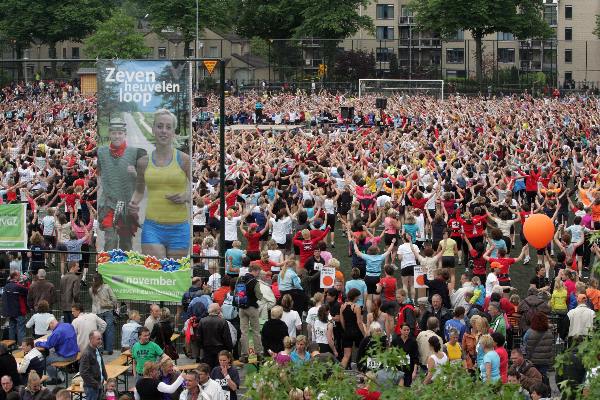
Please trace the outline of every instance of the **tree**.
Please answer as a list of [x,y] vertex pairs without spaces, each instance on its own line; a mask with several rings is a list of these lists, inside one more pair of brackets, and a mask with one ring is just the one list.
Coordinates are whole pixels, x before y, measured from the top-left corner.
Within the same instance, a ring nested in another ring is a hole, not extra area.
[[142,34],[136,30],[136,23],[135,19],[126,15],[122,10],[116,10],[108,20],[99,24],[98,28],[95,33],[88,37],[85,41],[85,51],[86,55],[92,58],[97,58],[110,59],[114,58],[133,59],[143,58],[147,56],[150,51],[144,44],[144,38]]
[[147,11],[149,20],[154,31],[160,35],[166,30],[180,32],[185,45],[184,49],[189,49],[191,43],[196,39],[196,11],[198,11],[198,28],[200,32],[203,28],[215,29],[223,29],[229,27],[232,21],[229,17],[231,10],[231,0],[203,0],[199,2],[195,0],[172,0],[168,1],[158,0],[138,0]]
[[418,29],[437,32],[444,38],[452,36],[459,30],[469,31],[475,40],[476,50],[476,77],[479,82],[482,78],[482,67],[483,55],[482,42],[485,35],[497,32],[506,32],[513,33],[518,39],[533,38],[548,38],[553,32],[543,18],[543,0],[456,0],[452,1],[442,0],[411,0],[410,7],[415,13]]
[[[339,41],[351,36],[360,29],[373,30],[373,23],[370,17],[359,14],[358,9],[368,4],[371,0],[329,0],[325,2],[321,0],[236,0],[238,13],[236,17],[236,28],[239,33],[247,37],[257,36],[265,40],[276,39],[291,39],[316,38],[323,39],[323,57],[331,70],[335,63],[335,58],[338,53],[337,48]],[[294,47],[291,43],[284,45],[284,40],[275,40],[277,44],[277,54],[287,52]]]
[[338,81],[357,81],[362,78],[369,78],[374,76],[375,72],[375,63],[370,54],[362,50],[352,51],[345,51],[338,56],[334,65],[333,74],[334,79]]
[[[0,5],[0,29],[13,41],[17,57],[22,58],[22,51],[30,45],[35,38],[49,47],[50,54],[56,54],[56,43],[68,40],[81,41],[95,30],[97,23],[109,17],[115,4],[114,0],[1,0]],[[52,69],[56,72],[56,62],[52,62]]]

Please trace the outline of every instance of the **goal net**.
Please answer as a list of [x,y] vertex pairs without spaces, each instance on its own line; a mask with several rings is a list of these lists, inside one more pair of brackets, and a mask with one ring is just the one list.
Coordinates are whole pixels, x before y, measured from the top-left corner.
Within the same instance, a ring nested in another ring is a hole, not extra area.
[[420,95],[436,97],[440,99],[444,98],[444,80],[415,80],[393,79],[359,79],[359,98],[366,95],[375,95],[384,97],[398,95]]

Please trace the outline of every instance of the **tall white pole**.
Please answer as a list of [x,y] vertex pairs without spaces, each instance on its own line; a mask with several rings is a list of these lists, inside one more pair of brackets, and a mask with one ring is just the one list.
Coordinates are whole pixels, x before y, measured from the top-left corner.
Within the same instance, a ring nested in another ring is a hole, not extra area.
[[[198,52],[199,30],[199,3],[198,5],[199,0],[196,0],[196,37],[194,49],[195,49],[194,55],[196,59],[198,58]],[[198,69],[198,61],[196,60],[194,63],[195,68],[194,71],[194,75],[196,84],[196,88],[195,88],[197,91],[199,86],[197,73]]]

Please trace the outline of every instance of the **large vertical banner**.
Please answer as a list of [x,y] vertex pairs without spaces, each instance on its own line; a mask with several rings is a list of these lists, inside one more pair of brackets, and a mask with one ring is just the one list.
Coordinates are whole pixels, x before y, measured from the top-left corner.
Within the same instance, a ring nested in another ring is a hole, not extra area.
[[[127,280],[114,279],[114,263],[128,269],[128,275],[135,275],[138,270],[141,276],[151,279],[152,272],[158,276],[190,268],[191,232],[190,212],[191,202],[191,71],[189,62],[112,60],[98,62],[98,136],[97,171],[99,179],[98,204],[98,269],[108,284],[120,290],[115,291],[120,299],[156,300],[151,288],[146,288],[143,294],[139,291],[140,285],[125,287]],[[180,292],[184,284],[178,282],[171,287],[162,287],[160,292]],[[173,282],[190,274],[173,274],[169,279],[162,278],[159,282]]]
[[27,236],[26,213],[26,204],[22,203],[20,204],[4,204],[0,205],[0,250],[23,250],[27,249]]

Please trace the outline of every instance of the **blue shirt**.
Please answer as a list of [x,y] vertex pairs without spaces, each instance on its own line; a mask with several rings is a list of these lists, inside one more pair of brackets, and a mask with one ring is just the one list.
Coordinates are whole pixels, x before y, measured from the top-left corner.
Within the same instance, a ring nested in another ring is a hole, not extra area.
[[230,269],[230,263],[233,268],[237,268],[239,269],[242,265],[242,261],[244,254],[242,250],[235,248],[231,248],[226,251],[225,255],[226,265],[226,274],[238,274],[238,271],[232,272]]
[[345,293],[348,294],[349,290],[353,288],[355,288],[359,290],[361,294],[357,300],[356,299],[356,303],[362,307],[364,306],[364,294],[367,293],[367,288],[366,284],[363,280],[359,279],[353,279],[348,281],[347,281],[345,285]]
[[366,275],[371,276],[381,276],[381,271],[382,263],[385,258],[383,254],[373,255],[363,254],[361,259],[364,259],[366,263]]
[[466,326],[464,322],[461,320],[457,320],[453,318],[453,319],[448,320],[445,324],[444,331],[445,342],[449,341],[450,330],[455,329],[459,333],[459,337],[458,342],[462,344],[462,339],[464,334],[466,330]]
[[66,358],[71,358],[76,356],[79,351],[77,340],[77,336],[74,328],[71,324],[65,323],[59,323],[49,336],[47,341],[43,342],[37,342],[36,346],[48,349],[54,348],[56,353],[60,356]]
[[302,364],[307,362],[310,361],[310,353],[307,352],[309,351],[305,351],[303,358],[295,351],[294,349],[290,355],[291,361],[295,364]]
[[281,272],[278,276],[278,287],[280,292],[285,291],[296,289],[303,290],[300,279],[294,270],[290,269],[285,271],[285,276],[282,278]]
[[491,364],[491,383],[497,382],[500,378],[500,360],[499,355],[493,350],[486,353],[483,357],[483,361],[480,365],[480,372],[482,381],[486,382],[486,364],[489,363]]
[[503,248],[506,252],[507,248],[505,241],[502,239],[496,240],[492,239],[492,242],[495,246],[490,255],[490,258],[497,258],[498,250],[501,248]]
[[416,224],[404,224],[403,228],[406,233],[410,234],[413,245],[416,241],[418,229],[418,225]]

